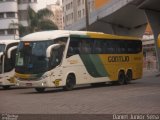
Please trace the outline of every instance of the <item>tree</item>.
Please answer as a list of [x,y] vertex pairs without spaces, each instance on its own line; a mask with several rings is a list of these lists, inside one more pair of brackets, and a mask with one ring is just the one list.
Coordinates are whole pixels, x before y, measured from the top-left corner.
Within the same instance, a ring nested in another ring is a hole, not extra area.
[[39,10],[37,13],[30,7],[28,9],[28,27],[25,27],[21,25],[19,27],[20,35],[23,36],[29,33],[38,32],[36,31],[52,30],[57,30],[58,28],[51,19],[54,16],[52,11],[48,10],[47,8]]

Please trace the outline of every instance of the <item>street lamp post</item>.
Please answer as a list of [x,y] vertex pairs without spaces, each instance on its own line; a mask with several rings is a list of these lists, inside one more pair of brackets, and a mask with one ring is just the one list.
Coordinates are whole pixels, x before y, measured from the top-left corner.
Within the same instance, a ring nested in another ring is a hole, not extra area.
[[85,6],[86,18],[86,31],[90,30],[89,29],[89,19],[88,6],[88,0],[85,0]]

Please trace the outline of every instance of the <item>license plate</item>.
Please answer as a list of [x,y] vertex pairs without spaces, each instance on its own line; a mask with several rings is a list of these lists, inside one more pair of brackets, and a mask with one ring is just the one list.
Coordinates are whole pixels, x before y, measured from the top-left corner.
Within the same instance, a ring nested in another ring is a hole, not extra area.
[[26,83],[26,86],[31,87],[32,85],[32,83]]

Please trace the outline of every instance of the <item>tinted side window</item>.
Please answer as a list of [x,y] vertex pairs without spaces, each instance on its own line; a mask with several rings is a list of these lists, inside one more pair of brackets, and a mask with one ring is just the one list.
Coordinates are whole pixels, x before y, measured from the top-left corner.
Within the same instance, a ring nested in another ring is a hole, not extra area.
[[71,38],[68,50],[68,56],[71,56],[77,54],[134,54],[138,53],[142,51],[142,42],[138,40],[123,40],[107,39],[98,39],[82,38]]
[[80,54],[81,50],[81,40],[78,38],[70,38],[70,41],[67,54],[67,57],[69,57],[73,55]]

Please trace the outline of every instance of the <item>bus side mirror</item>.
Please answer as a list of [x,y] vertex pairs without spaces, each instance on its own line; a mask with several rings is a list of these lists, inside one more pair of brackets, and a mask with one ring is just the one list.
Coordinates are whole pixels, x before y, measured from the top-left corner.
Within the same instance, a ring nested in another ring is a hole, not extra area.
[[46,57],[49,58],[51,57],[51,50],[54,48],[58,48],[62,45],[58,44],[54,44],[50,46],[49,46],[46,51]]
[[9,48],[7,54],[7,55],[10,60],[11,56],[11,52],[16,49],[17,49],[17,46],[12,46],[14,47]]

